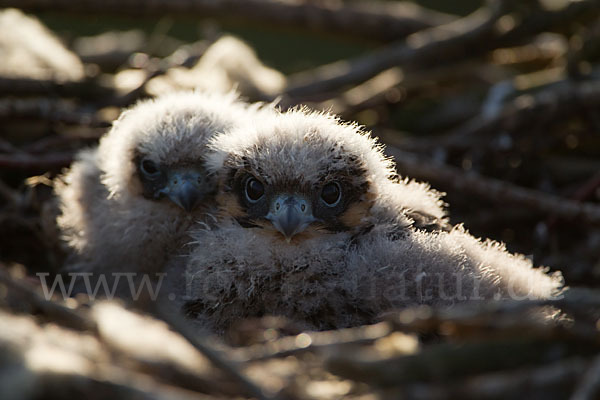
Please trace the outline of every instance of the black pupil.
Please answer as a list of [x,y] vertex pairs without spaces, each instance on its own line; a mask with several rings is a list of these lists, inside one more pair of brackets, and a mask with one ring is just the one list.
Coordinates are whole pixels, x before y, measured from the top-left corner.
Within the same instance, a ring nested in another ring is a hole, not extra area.
[[321,196],[324,202],[330,205],[335,204],[338,200],[340,196],[340,190],[338,185],[334,183],[330,183],[325,186],[322,191]]
[[246,190],[247,196],[250,200],[255,201],[259,199],[263,196],[264,192],[264,187],[262,183],[256,179],[252,178],[250,179],[249,179],[246,186]]
[[146,174],[151,175],[155,174],[158,172],[158,168],[156,167],[155,163],[149,160],[145,160],[143,161],[142,162],[142,169]]

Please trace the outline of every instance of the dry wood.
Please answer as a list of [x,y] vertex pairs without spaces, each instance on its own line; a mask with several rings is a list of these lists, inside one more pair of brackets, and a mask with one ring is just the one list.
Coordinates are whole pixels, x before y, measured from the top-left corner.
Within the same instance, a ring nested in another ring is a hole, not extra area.
[[449,23],[413,34],[404,41],[386,46],[363,56],[350,60],[346,60],[323,66],[291,77],[286,93],[293,98],[304,98],[323,91],[330,91],[347,85],[358,84],[391,67],[398,66],[407,69],[418,69],[429,68],[443,63],[448,64],[475,57],[498,48],[519,45],[542,31],[553,30],[578,20],[594,18],[600,11],[600,0],[584,0],[576,2],[570,2],[564,9],[555,11],[539,10],[528,15],[522,16],[518,24],[503,32],[498,29],[497,23],[501,17],[508,14],[511,9],[505,2],[496,2],[489,8],[483,8],[468,16]]
[[533,95],[522,95],[506,105],[495,115],[480,114],[467,122],[436,140],[437,146],[450,147],[478,147],[491,142],[491,138],[505,132],[514,132],[518,133],[540,123],[547,125],[554,122],[562,120],[572,115],[581,114],[587,111],[594,112],[600,108],[600,82],[594,81],[586,81],[580,82],[567,80],[552,84]]
[[6,154],[0,154],[0,167],[5,169],[24,170],[32,172],[39,171],[56,170],[68,166],[72,161],[75,155],[73,151],[69,151],[65,152],[48,153],[41,155],[35,155],[26,153]]
[[178,310],[170,308],[165,302],[157,305],[155,311],[159,317],[169,324],[169,326],[182,336],[217,367],[235,380],[251,396],[261,400],[275,399],[268,395],[266,391],[260,387],[241,372],[238,366],[226,358],[227,356],[220,353],[206,343],[206,338],[204,338],[196,332],[192,330],[180,314]]
[[45,318],[53,322],[61,324],[68,328],[83,331],[96,331],[96,326],[94,322],[80,313],[75,311],[64,305],[54,301],[46,299],[34,289],[18,279],[12,277],[4,265],[0,263],[0,282],[6,285],[7,289],[22,301],[31,306],[43,314]]
[[446,190],[451,190],[461,193],[468,193],[507,207],[511,205],[517,207],[522,207],[566,220],[577,221],[595,226],[600,225],[600,206],[592,203],[581,203],[531,189],[517,186],[511,183],[492,178],[482,176],[474,172],[467,172],[459,168],[447,165],[441,165],[431,160],[421,159],[414,154],[406,152],[392,146],[387,146],[387,153],[395,158],[398,169],[403,175],[432,183],[436,187]]
[[82,0],[74,2],[69,0],[0,0],[0,7],[17,7],[30,11],[48,11],[96,15],[109,13],[121,15],[132,15],[137,17],[141,14],[152,16],[164,14],[235,19],[288,27],[293,26],[311,30],[329,32],[362,38],[383,41],[398,39],[420,30],[447,22],[453,17],[408,3],[398,5],[381,1],[359,4],[344,4],[336,2],[317,2],[302,0],[287,1],[277,0],[228,0],[220,1],[198,0],[161,0],[149,2],[142,0],[101,1],[95,0]]

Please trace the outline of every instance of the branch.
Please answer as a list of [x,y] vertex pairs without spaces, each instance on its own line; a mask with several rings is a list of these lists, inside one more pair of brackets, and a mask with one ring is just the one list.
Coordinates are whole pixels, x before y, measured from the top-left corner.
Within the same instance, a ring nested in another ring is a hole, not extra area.
[[572,400],[588,400],[597,399],[600,395],[600,381],[598,378],[600,375],[600,356],[596,356],[592,364],[582,376],[576,391],[570,398]]
[[57,302],[45,299],[32,288],[21,281],[12,277],[3,264],[0,264],[0,282],[4,284],[11,293],[15,295],[23,302],[27,303],[39,312],[41,312],[47,319],[60,324],[66,327],[80,331],[91,331],[95,333],[97,329],[95,322],[79,313]]
[[449,22],[451,16],[406,3],[398,5],[384,2],[367,2],[360,4],[345,4],[337,2],[316,2],[305,0],[284,1],[280,0],[157,0],[150,2],[143,0],[77,0],[0,0],[0,8],[15,7],[31,12],[50,11],[93,15],[104,14],[129,15],[138,17],[142,14],[148,16],[162,16],[166,14],[239,20],[288,27],[293,26],[311,30],[329,32],[337,34],[381,41],[396,40],[423,29]]
[[451,381],[464,376],[507,369],[513,369],[523,365],[538,363],[548,359],[548,349],[552,344],[563,345],[562,341],[549,341],[526,335],[522,335],[502,340],[486,340],[466,342],[461,344],[449,343],[435,344],[424,348],[419,352],[415,354],[372,360],[353,352],[338,352],[327,359],[325,365],[329,371],[344,378],[381,386],[397,386],[411,382],[425,381],[430,382],[449,380]]
[[573,388],[576,382],[585,371],[588,363],[580,357],[575,356],[567,359],[535,367],[523,366],[519,368],[468,377],[463,380],[431,384],[413,384],[406,387],[398,388],[400,393],[396,395],[390,394],[390,397],[426,399],[438,398],[442,392],[446,399],[454,398],[467,399],[509,399],[522,397],[526,393],[532,393],[545,399],[560,399]]
[[493,11],[486,8],[481,9],[466,17],[453,22],[411,35],[403,42],[386,46],[376,51],[349,61],[345,60],[326,65],[307,72],[300,73],[290,78],[290,82],[285,94],[294,98],[301,98],[320,92],[334,90],[347,85],[363,82],[368,79],[387,69],[397,66],[417,68],[437,60],[447,61],[465,56],[466,49],[491,38],[495,22],[503,15],[499,8]]
[[257,399],[262,400],[267,400],[270,398],[263,389],[258,386],[242,373],[239,369],[236,364],[223,357],[202,339],[197,333],[192,331],[186,322],[180,315],[179,310],[172,308],[164,302],[155,307],[154,311],[158,318],[166,322],[170,327],[184,338],[217,367],[240,384],[241,387],[245,389],[248,394]]
[[70,125],[83,125],[93,127],[105,128],[111,125],[109,122],[97,119],[95,113],[87,111],[75,107],[67,101],[47,98],[19,99],[0,99],[0,120],[15,119],[42,120],[64,123]]
[[0,154],[0,168],[6,168],[10,169],[44,171],[57,169],[68,166],[72,161],[74,156],[74,152],[58,152],[39,155],[35,155],[26,153],[8,154]]
[[320,352],[340,346],[357,345],[369,344],[390,334],[390,325],[384,322],[379,324],[329,331],[303,333],[302,341],[298,340],[299,336],[290,336],[266,343],[265,345],[257,345],[241,349],[235,352],[237,360],[244,362],[254,362],[299,355],[306,352]]
[[490,135],[496,134],[506,131],[518,132],[536,124],[541,120],[547,124],[553,121],[562,120],[566,117],[590,109],[594,110],[600,108],[600,82],[594,81],[587,81],[580,83],[568,81],[554,83],[551,88],[542,91],[535,95],[523,95],[516,98],[495,115],[490,116],[481,114],[436,140],[437,146],[446,147],[474,147],[486,143],[490,143]]
[[531,189],[521,187],[496,179],[482,176],[472,173],[466,173],[459,168],[447,165],[437,165],[432,161],[421,160],[413,154],[405,152],[392,146],[387,146],[387,153],[395,158],[398,169],[405,175],[417,179],[426,181],[452,190],[471,194],[501,204],[511,204],[551,215],[567,220],[576,220],[589,225],[600,225],[600,206],[590,203],[581,203]]
[[582,19],[587,20],[600,14],[600,0],[571,1],[565,8],[555,11],[537,10],[522,17],[517,25],[503,32],[499,31],[497,21],[508,12],[503,2],[492,3],[492,9],[483,8],[468,16],[443,25],[412,34],[405,41],[386,46],[376,51],[349,61],[346,60],[323,66],[291,77],[286,93],[293,98],[307,97],[323,91],[330,91],[347,85],[360,83],[393,66],[399,66],[409,70],[430,68],[437,65],[454,63],[479,56],[497,48],[520,44],[531,37],[544,31],[560,29],[564,25]]
[[95,100],[106,97],[112,97],[116,95],[115,90],[111,87],[105,86],[93,79],[79,82],[68,82],[52,80],[43,80],[24,78],[16,78],[0,77],[0,96],[15,95],[23,96],[28,95],[43,95],[50,96],[71,97],[80,99]]

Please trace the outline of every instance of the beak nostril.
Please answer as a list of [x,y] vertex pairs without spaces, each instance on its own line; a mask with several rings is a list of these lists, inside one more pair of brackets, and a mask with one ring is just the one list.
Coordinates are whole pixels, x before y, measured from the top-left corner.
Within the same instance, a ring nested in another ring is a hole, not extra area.
[[271,204],[270,210],[266,217],[272,224],[277,231],[281,232],[289,244],[292,237],[302,232],[312,223],[316,220],[313,215],[310,207],[311,203],[304,198],[304,196],[283,194],[275,198]]

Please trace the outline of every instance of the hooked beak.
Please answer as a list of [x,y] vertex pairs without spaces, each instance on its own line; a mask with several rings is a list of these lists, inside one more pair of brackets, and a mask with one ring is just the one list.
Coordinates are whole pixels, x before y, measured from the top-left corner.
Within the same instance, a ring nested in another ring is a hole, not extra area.
[[167,184],[165,188],[161,189],[159,193],[167,196],[172,201],[187,212],[191,212],[201,202],[204,197],[204,191],[200,184],[204,182],[204,177],[199,171],[191,170],[179,170],[171,173]]
[[293,236],[305,230],[309,224],[316,220],[313,215],[311,206],[309,201],[300,196],[294,195],[280,195],[272,202],[270,210],[266,217],[272,223],[275,228],[285,236],[287,242],[289,243]]

